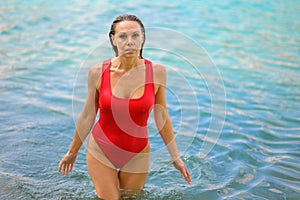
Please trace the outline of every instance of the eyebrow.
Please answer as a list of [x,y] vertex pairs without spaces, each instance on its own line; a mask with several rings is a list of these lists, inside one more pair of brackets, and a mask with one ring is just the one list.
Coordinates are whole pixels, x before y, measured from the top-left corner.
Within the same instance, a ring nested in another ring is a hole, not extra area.
[[[121,34],[130,32],[132,31],[120,31],[119,34]],[[138,33],[142,30],[136,30],[134,31],[132,32],[134,33]]]

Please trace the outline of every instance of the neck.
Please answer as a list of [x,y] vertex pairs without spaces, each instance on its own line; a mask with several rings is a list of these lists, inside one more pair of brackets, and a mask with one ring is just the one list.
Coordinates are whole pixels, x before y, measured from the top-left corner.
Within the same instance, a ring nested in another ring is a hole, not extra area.
[[124,69],[122,70],[128,71],[133,68],[137,66],[138,66],[139,60],[140,60],[139,57],[128,57],[120,56],[118,60],[119,60],[119,64],[118,62],[119,67],[117,68],[122,69]]

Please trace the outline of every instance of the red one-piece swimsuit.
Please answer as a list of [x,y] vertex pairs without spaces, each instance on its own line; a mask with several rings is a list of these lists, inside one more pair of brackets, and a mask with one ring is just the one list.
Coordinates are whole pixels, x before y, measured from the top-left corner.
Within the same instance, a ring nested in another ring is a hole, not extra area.
[[120,98],[113,95],[112,93],[110,81],[110,72],[111,60],[104,61],[102,65],[102,73],[101,84],[99,94],[99,100],[100,116],[92,131],[94,139],[105,155],[116,168],[121,168],[132,158],[143,150],[148,143],[148,137],[147,122],[155,101],[152,61],[144,59],[146,68],[145,83],[143,95],[139,98],[127,99],[129,98]]

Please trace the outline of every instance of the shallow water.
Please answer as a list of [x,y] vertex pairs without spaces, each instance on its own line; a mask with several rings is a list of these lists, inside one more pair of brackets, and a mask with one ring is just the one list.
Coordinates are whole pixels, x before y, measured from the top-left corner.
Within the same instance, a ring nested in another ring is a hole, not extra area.
[[[133,13],[140,17],[147,28],[148,35],[144,55],[148,59],[164,64],[168,70],[168,84],[167,91],[169,111],[175,130],[178,147],[191,172],[193,182],[188,186],[172,166],[151,117],[149,121],[149,135],[152,148],[151,167],[147,183],[140,199],[297,199],[300,195],[300,114],[300,82],[299,19],[300,7],[298,1],[206,1],[183,3],[179,1],[166,2],[130,1],[114,1],[113,5],[105,1],[75,1],[71,4],[67,1],[52,2],[40,1],[20,1],[15,0],[0,2],[0,145],[0,199],[97,199],[87,171],[85,160],[85,145],[80,151],[73,173],[68,177],[61,177],[57,172],[57,165],[72,139],[76,121],[83,104],[86,92],[86,83],[87,71],[90,66],[112,55],[112,51],[107,46],[107,34],[110,24],[117,15],[123,13]],[[150,27],[162,27],[157,29]]]

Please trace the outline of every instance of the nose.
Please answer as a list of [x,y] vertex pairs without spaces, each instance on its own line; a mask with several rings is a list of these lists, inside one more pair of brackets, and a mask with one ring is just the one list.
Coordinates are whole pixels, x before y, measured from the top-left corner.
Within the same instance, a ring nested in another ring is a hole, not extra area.
[[127,40],[127,44],[128,46],[132,46],[134,43],[132,38],[130,37],[128,37]]

